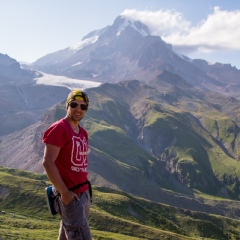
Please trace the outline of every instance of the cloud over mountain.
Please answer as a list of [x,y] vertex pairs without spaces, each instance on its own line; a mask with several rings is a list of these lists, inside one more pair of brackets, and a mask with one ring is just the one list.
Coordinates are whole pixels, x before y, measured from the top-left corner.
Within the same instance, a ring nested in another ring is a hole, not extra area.
[[126,10],[120,15],[133,20],[139,20],[148,26],[152,35],[158,35],[165,41],[171,44],[181,52],[209,52],[225,50],[240,50],[240,30],[239,26],[240,18],[240,11],[226,11],[222,10],[218,7],[214,7],[212,14],[208,15],[206,19],[202,21],[195,26],[183,16],[183,14],[174,10],[145,11]]

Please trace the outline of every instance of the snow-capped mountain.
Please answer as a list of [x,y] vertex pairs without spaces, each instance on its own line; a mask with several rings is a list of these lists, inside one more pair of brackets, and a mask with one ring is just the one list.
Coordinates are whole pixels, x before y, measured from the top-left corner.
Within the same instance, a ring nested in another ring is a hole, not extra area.
[[[99,30],[94,31],[85,36],[79,43],[54,53],[49,54],[41,58],[32,64],[33,69],[42,71],[50,74],[67,76],[72,78],[83,79],[98,82],[114,82],[135,79],[147,82],[155,78],[165,70],[178,75],[185,79],[191,84],[200,88],[216,91],[222,93],[239,97],[240,80],[240,71],[234,67],[222,63],[220,68],[218,63],[212,65],[203,60],[193,60],[174,52],[171,45],[166,43],[158,36],[152,36],[147,26],[138,21],[132,21],[122,16],[118,16],[112,25]],[[228,82],[231,77],[231,83]]]
[[[135,79],[148,83],[165,71],[175,74],[186,80],[189,84],[205,90],[210,90],[225,94],[229,96],[240,98],[240,71],[230,65],[217,63],[212,65],[203,60],[195,60],[178,54],[173,51],[171,45],[163,41],[160,37],[151,35],[148,27],[140,22],[130,20],[119,15],[112,25],[99,30],[92,31],[88,34],[77,44],[42,57],[30,66],[23,65],[21,69],[19,62],[4,55],[0,55],[0,83],[2,90],[1,99],[2,105],[0,113],[0,120],[6,124],[2,129],[0,135],[16,130],[13,117],[13,122],[4,119],[9,113],[13,115],[17,114],[19,126],[23,127],[41,117],[42,112],[53,105],[63,100],[71,87],[77,87],[86,88],[96,86],[104,82],[116,82]],[[19,101],[11,100],[13,95]],[[34,69],[34,71],[29,71],[26,69]]]

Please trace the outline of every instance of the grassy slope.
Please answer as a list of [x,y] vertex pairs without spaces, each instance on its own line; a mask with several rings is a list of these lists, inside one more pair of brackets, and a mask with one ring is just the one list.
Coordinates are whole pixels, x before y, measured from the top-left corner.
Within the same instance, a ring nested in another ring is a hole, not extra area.
[[[210,239],[227,239],[226,233],[231,234],[232,239],[240,234],[239,221],[215,215],[210,215],[203,213],[186,210],[152,202],[129,195],[123,192],[116,191],[105,188],[99,188],[93,187],[94,199],[90,216],[90,223],[94,239],[193,239],[197,239],[203,237]],[[52,217],[48,212],[45,200],[44,189],[49,183],[45,175],[41,175],[15,170],[4,168],[0,168],[0,187],[1,191],[0,200],[0,209],[7,214],[0,214],[0,239],[56,239],[59,221],[59,217]],[[220,200],[214,199],[220,204]]]
[[[237,160],[240,152],[239,144],[238,127],[232,118],[222,111],[221,107],[224,103],[218,95],[211,93],[205,94],[194,90],[174,89],[168,90],[168,96],[164,96],[162,87],[157,87],[158,91],[149,87],[142,87],[140,82],[128,83],[124,83],[118,85],[106,84],[88,91],[91,96],[91,106],[83,122],[89,134],[89,140],[90,146],[103,154],[108,154],[117,165],[124,169],[132,169],[138,177],[143,174],[145,178],[152,179],[163,187],[170,189],[174,189],[164,177],[164,173],[159,174],[162,168],[173,167],[169,170],[180,183],[188,187],[198,189],[207,193],[222,194],[222,188],[227,188],[230,197],[239,198],[238,181],[235,179],[240,179],[240,164]],[[61,118],[65,115],[65,107],[63,103],[57,107],[54,120]],[[166,156],[168,166],[159,166],[156,157]],[[239,113],[235,108],[234,117]],[[107,179],[110,183],[113,179]]]
[[[88,129],[91,147],[105,156],[105,162],[110,158],[112,167],[110,173],[116,178],[116,169],[120,170],[122,177],[132,181],[136,178],[138,183],[144,182],[147,190],[151,185],[151,177],[149,169],[156,170],[159,163],[154,156],[149,153],[155,143],[168,142],[168,146],[156,145],[156,152],[163,147],[166,157],[171,157],[175,172],[181,177],[180,182],[192,188],[197,188],[212,193],[219,182],[228,178],[240,176],[239,165],[229,154],[237,152],[238,140],[236,136],[237,126],[229,117],[216,111],[212,112],[197,102],[189,101],[186,107],[197,108],[193,114],[180,107],[184,104],[180,102],[178,107],[171,106],[164,102],[164,108],[161,101],[157,102],[150,100],[136,101],[132,108],[131,113],[128,105],[113,98],[99,96],[99,101],[93,101],[83,125]],[[226,239],[226,233],[231,234],[233,240],[239,234],[238,221],[233,219],[175,208],[161,204],[158,204],[107,189],[94,188],[94,200],[90,222],[95,239],[99,237],[115,239],[121,239],[120,235],[115,234],[123,234],[144,239],[157,239],[160,234],[168,239],[174,234],[181,234],[180,239],[184,239],[183,234],[191,236],[203,236],[210,239]],[[1,215],[1,235],[9,234],[9,230],[16,235],[19,229],[23,237],[28,234],[34,239],[39,239],[34,235],[44,236],[46,240],[48,235],[57,234],[58,222],[57,218],[50,217],[47,211],[43,189],[48,184],[46,176],[7,169],[1,169],[0,181],[2,189],[0,203],[1,208],[11,214]],[[135,136],[139,136],[139,132],[128,131],[128,126],[139,126],[138,131],[142,131],[146,142],[142,144],[145,148],[141,148],[141,143],[136,144]],[[213,206],[221,204],[224,200],[202,196],[204,202],[211,202]],[[62,105],[57,108],[56,120],[65,115],[65,107]],[[225,184],[234,194],[238,195],[237,186],[231,185]],[[229,205],[234,206],[235,201],[229,201]],[[155,141],[151,146],[149,139]],[[207,191],[205,182],[209,183]],[[131,122],[134,116],[136,122]],[[6,198],[1,197],[8,193]],[[109,233],[114,232],[114,236]],[[177,239],[176,235],[173,239]]]
[[[157,164],[154,157],[149,152],[155,150],[155,155],[161,154],[163,148],[165,153],[169,152],[168,156],[175,155],[171,160],[174,162],[176,173],[182,178],[182,183],[190,187],[194,187],[209,193],[217,192],[221,185],[224,175],[236,177],[240,177],[240,164],[228,155],[212,137],[210,131],[207,124],[205,131],[204,129],[191,114],[174,109],[174,111],[166,109],[160,111],[158,106],[154,106],[146,113],[144,121],[144,126],[142,131],[149,134],[149,138],[144,143],[144,149],[129,137],[123,125],[112,125],[108,122],[103,120],[100,122],[95,118],[91,116],[95,113],[89,112],[90,117],[85,120],[84,125],[88,131],[90,136],[90,145],[124,163],[137,168],[141,171],[147,172],[148,166],[156,166]],[[224,141],[232,143],[233,139],[233,134],[228,134],[227,130],[232,127],[219,128],[219,137],[225,136]],[[216,115],[215,120],[221,122]],[[176,139],[174,145],[170,142]],[[227,186],[231,192],[232,186]],[[99,110],[100,117],[103,113]],[[121,105],[115,108],[121,109]],[[206,123],[208,119],[205,115]],[[167,187],[167,184],[161,186]]]

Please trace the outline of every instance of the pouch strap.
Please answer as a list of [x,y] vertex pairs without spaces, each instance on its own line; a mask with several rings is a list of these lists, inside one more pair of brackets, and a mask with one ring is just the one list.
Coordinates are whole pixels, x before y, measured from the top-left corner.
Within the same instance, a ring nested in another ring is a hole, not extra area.
[[91,200],[92,202],[92,189],[91,184],[88,179],[87,181],[76,185],[68,189],[70,191],[72,191],[86,184],[88,184],[89,190],[89,192]]

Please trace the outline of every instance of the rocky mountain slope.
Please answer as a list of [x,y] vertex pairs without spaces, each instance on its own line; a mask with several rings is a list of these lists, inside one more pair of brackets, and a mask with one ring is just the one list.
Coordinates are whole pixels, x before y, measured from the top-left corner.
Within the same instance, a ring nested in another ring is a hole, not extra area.
[[70,91],[66,88],[51,86],[46,87],[45,85],[37,85],[34,79],[37,77],[41,78],[41,74],[35,71],[27,70],[21,68],[19,63],[15,60],[6,55],[0,54],[0,85],[1,89],[0,100],[0,119],[1,123],[0,130],[0,136],[6,135],[15,131],[23,128],[37,121],[42,114],[50,107],[54,104],[63,100],[64,99],[62,96]]
[[[238,160],[239,144],[239,100],[208,91],[202,91],[192,86],[183,79],[168,72],[164,72],[147,85],[138,80],[126,81],[113,84],[107,83],[95,88],[88,89],[90,100],[90,108],[83,122],[84,127],[88,130],[90,147],[89,159],[90,163],[90,178],[94,185],[108,187],[124,191],[153,200],[181,207],[196,210],[200,207],[204,211],[228,216],[232,215],[237,216],[238,210],[234,208],[229,214],[225,204],[220,209],[212,208],[201,200],[193,198],[195,189],[199,191],[227,198],[239,198],[239,177],[240,164]],[[41,164],[43,149],[41,138],[44,130],[55,120],[65,115],[65,107],[63,102],[49,110],[39,122],[23,130],[7,136],[0,144],[1,165],[39,172],[44,172]],[[168,80],[171,75],[172,82]]]
[[[6,55],[0,54],[0,106],[0,119],[1,123],[0,128],[0,137],[24,128],[34,123],[40,119],[44,112],[46,112],[51,106],[64,100],[69,92],[71,87],[79,87],[84,88],[88,85],[96,86],[95,82],[88,83],[83,81],[64,77],[58,77],[59,81],[57,83],[55,75],[55,79],[49,75],[35,71],[23,69],[21,68],[19,63],[15,60]],[[61,84],[61,80],[65,82]]]

